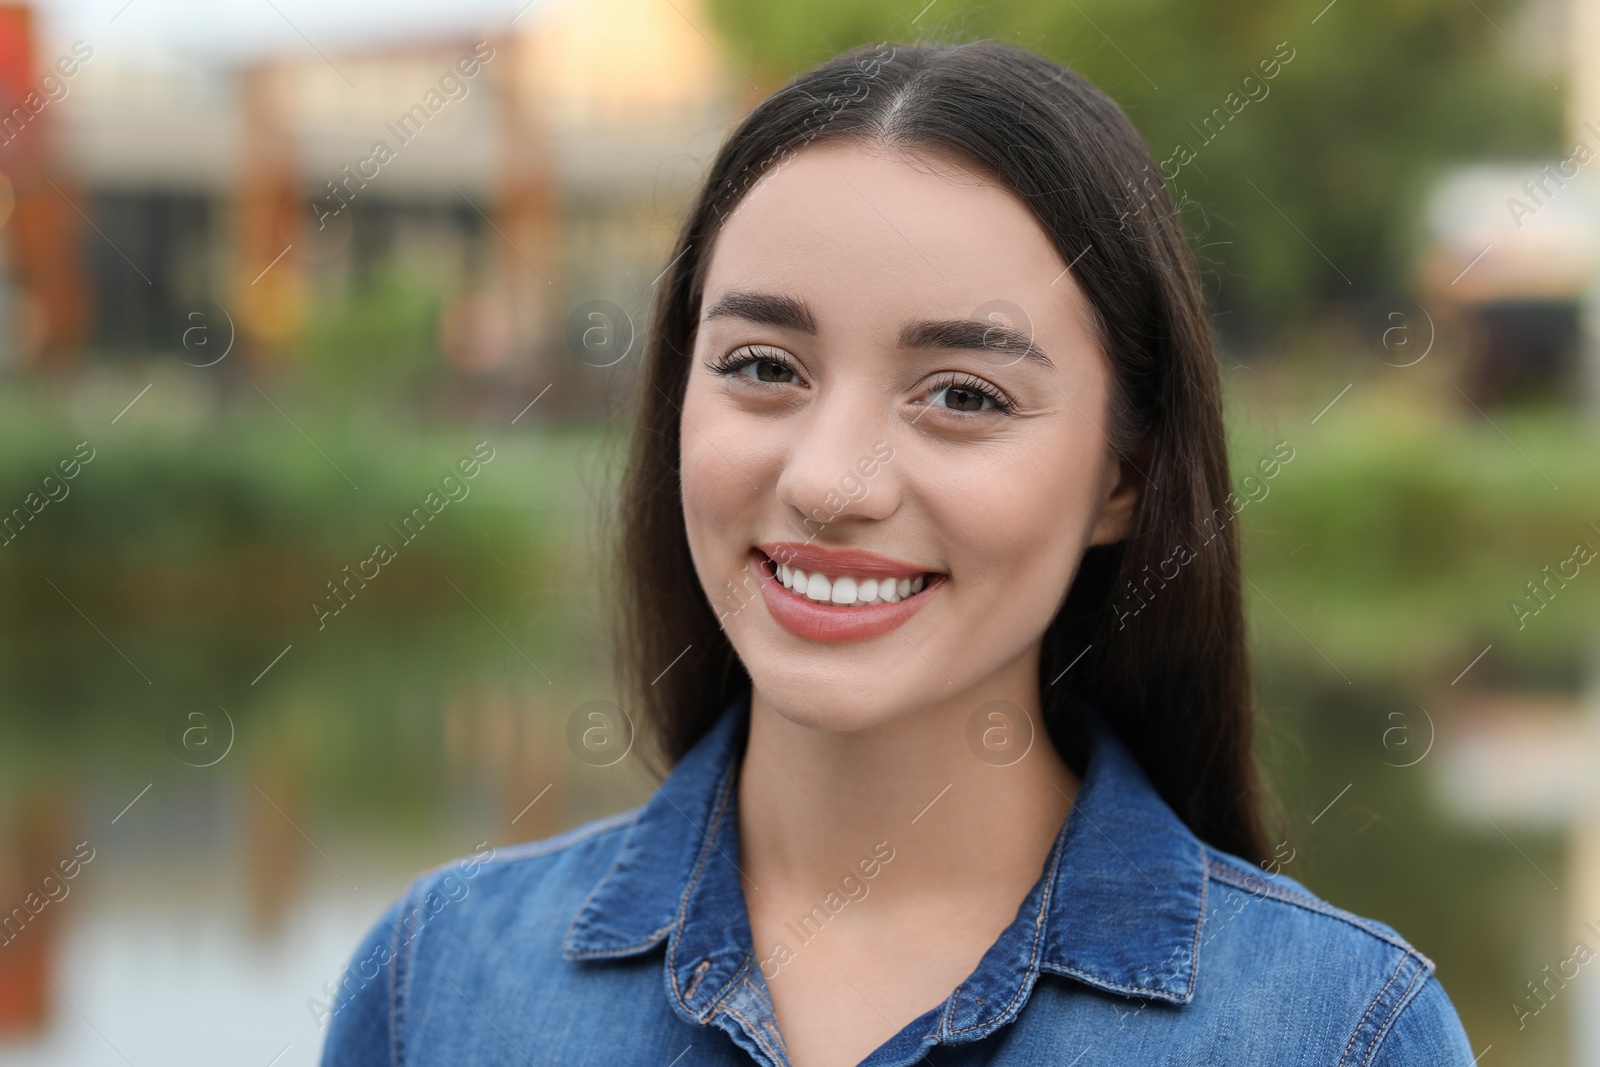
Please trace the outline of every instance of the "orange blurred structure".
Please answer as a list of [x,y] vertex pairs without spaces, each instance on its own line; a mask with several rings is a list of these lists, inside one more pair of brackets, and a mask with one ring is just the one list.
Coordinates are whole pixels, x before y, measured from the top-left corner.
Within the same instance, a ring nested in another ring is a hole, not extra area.
[[0,826],[0,928],[0,1036],[20,1036],[43,1032],[52,1015],[49,981],[60,932],[61,906],[39,881],[59,858],[68,854],[68,818],[61,797],[48,789],[27,796],[15,806],[13,819]]
[[[556,1],[516,17],[406,39],[253,52],[249,59],[183,58],[101,44],[91,63],[0,152],[0,166],[17,189],[8,275],[20,289],[17,315],[7,315],[0,292],[0,346],[23,350],[12,366],[66,365],[75,353],[121,361],[177,355],[194,323],[233,323],[240,355],[218,373],[289,371],[308,357],[308,339],[328,337],[354,300],[421,298],[435,326],[408,320],[443,372],[481,381],[499,395],[554,385],[568,412],[603,404],[606,377],[565,349],[570,306],[602,299],[641,317],[679,211],[749,87],[702,33],[707,17],[695,2],[664,6],[641,0]],[[27,5],[0,5],[0,96],[28,93],[42,49]],[[384,354],[353,352],[325,343],[318,358],[385,364]]]
[[[0,171],[9,183],[13,204],[4,228],[10,271],[19,287],[18,310],[27,338],[23,355],[54,369],[71,363],[87,334],[89,306],[79,254],[81,194],[56,165],[54,151],[55,115],[44,79],[60,77],[53,69],[40,70],[34,13],[27,4],[0,4]],[[74,58],[64,57],[63,62],[76,66]]]
[[284,348],[296,337],[302,314],[301,278],[293,248],[304,207],[299,185],[293,141],[286,124],[281,71],[258,67],[246,72],[243,79],[243,110],[245,129],[241,167],[236,193],[233,297],[242,355],[256,365],[270,365],[284,359]]

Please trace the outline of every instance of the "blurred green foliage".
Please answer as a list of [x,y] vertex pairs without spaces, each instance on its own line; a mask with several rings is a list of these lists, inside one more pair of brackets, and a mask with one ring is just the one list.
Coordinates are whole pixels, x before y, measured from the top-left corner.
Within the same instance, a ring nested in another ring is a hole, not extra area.
[[[734,63],[768,89],[843,49],[879,41],[996,39],[1028,47],[1074,69],[1109,92],[1130,115],[1160,163],[1186,141],[1197,155],[1168,186],[1194,203],[1184,212],[1221,309],[1241,313],[1219,325],[1286,328],[1317,301],[1403,290],[1422,202],[1430,183],[1454,162],[1562,154],[1557,63],[1537,65],[1499,32],[1524,37],[1523,6],[1514,0],[1488,0],[1460,5],[1407,0],[1387,4],[1318,0],[1194,4],[1176,0],[1014,0],[1001,4],[956,0],[878,6],[853,0],[711,0],[710,7]],[[1293,57],[1248,101],[1243,83],[1282,43]],[[1208,144],[1200,128],[1215,107],[1237,111]],[[1246,103],[1225,107],[1230,92]]]
[[[606,441],[594,432],[454,425],[402,428],[373,416],[351,418],[317,407],[313,399],[283,388],[276,397],[307,437],[250,392],[240,397],[241,411],[179,425],[125,419],[118,425],[73,426],[73,414],[49,401],[11,396],[0,419],[0,502],[19,507],[81,440],[91,441],[95,456],[0,552],[0,778],[143,761],[180,775],[187,770],[164,750],[163,723],[189,699],[215,700],[255,733],[317,736],[316,745],[298,745],[323,771],[328,789],[356,802],[406,812],[421,802],[415,782],[443,789],[437,772],[412,765],[438,756],[439,712],[461,688],[489,676],[503,685],[532,681],[561,710],[595,695],[595,679],[605,677],[604,613],[592,542],[609,461]],[[480,440],[495,454],[410,542],[395,528],[433,493]],[[329,589],[383,542],[397,554],[332,617],[320,618],[312,603],[335,604]],[[259,687],[252,682],[291,643],[294,647]]]
[[[1413,401],[1358,386],[1317,424],[1278,432],[1296,448],[1295,458],[1267,484],[1270,494],[1240,511],[1255,640],[1263,659],[1338,680],[1337,673],[1374,682],[1431,674],[1450,679],[1490,642],[1495,653],[1477,668],[1487,677],[1500,670],[1522,683],[1572,685],[1595,652],[1594,620],[1600,616],[1600,560],[1578,568],[1575,578],[1551,585],[1543,608],[1526,587],[1571,557],[1579,542],[1600,553],[1600,435],[1576,414],[1535,410],[1482,413],[1424,409]],[[1236,436],[1236,483],[1266,449]],[[1529,618],[1511,609],[1514,598],[1538,611]]]
[[444,379],[450,370],[439,355],[436,339],[442,303],[439,280],[387,261],[374,270],[356,275],[344,293],[321,294],[314,300],[298,347],[309,380],[325,388],[322,395],[349,398],[355,403],[370,404],[375,397],[387,397]]

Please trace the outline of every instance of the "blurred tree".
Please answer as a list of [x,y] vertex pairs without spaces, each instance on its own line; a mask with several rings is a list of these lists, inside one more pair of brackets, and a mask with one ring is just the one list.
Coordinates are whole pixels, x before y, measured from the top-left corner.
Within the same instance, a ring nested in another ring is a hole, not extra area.
[[375,397],[411,393],[445,376],[449,370],[435,342],[442,301],[439,285],[432,278],[390,264],[355,280],[346,293],[335,293],[315,304],[302,337],[302,353],[312,378],[324,387],[323,400],[370,401]]
[[[1278,332],[1319,302],[1358,299],[1403,290],[1422,199],[1434,177],[1456,162],[1492,157],[1555,156],[1560,150],[1562,104],[1553,61],[1536,62],[1500,31],[1517,34],[1523,6],[1519,0],[1478,0],[1465,4],[1404,0],[1380,5],[1363,0],[1188,3],[1174,0],[1021,0],[992,5],[967,0],[874,4],[851,0],[709,0],[732,62],[768,89],[840,50],[875,41],[996,39],[1028,47],[1081,72],[1116,98],[1148,140],[1157,161],[1169,160],[1184,142],[1195,152],[1188,165],[1165,167],[1169,188],[1192,201],[1185,214],[1208,276],[1225,328],[1245,338],[1256,329]],[[1265,80],[1261,63],[1277,59],[1276,76]]]

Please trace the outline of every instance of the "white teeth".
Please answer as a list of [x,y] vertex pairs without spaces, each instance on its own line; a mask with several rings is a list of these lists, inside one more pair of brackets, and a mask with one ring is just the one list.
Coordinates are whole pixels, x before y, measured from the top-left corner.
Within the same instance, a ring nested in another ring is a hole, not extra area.
[[829,576],[820,572],[807,572],[797,567],[774,562],[774,578],[794,593],[816,602],[845,606],[857,604],[896,603],[923,590],[928,582],[926,574],[898,578],[884,577]]

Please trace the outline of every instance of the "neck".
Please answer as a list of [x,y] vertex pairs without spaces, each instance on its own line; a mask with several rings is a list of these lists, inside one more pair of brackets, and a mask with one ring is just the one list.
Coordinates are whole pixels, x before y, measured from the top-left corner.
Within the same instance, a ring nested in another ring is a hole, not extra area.
[[[808,900],[837,882],[882,841],[892,850],[894,895],[952,895],[972,893],[1019,902],[1038,878],[1079,784],[1048,738],[1040,712],[1036,651],[976,688],[913,713],[845,733],[799,725],[780,714],[757,689],[752,692],[749,737],[738,784],[739,835],[747,893],[760,892],[765,903]],[[1005,729],[1026,740],[1031,725],[1032,741],[994,750]],[[979,711],[990,701],[1008,702]]]

